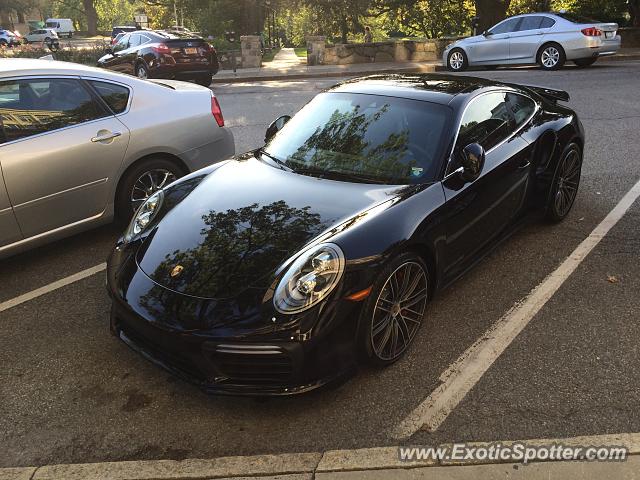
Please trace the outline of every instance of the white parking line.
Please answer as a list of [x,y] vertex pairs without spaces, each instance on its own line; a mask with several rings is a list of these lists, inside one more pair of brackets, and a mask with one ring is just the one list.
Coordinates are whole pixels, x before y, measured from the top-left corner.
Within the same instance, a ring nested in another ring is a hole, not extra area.
[[0,304],[0,312],[4,311],[26,302],[83,279],[89,277],[106,269],[106,263],[100,264],[82,271],[61,279],[32,291],[11,299]]
[[408,438],[421,429],[433,432],[438,428],[495,361],[519,334],[587,256],[622,217],[640,195],[640,181],[638,181],[588,237],[580,243],[567,259],[540,284],[531,291],[529,295],[511,309],[479,339],[462,354],[440,377],[442,383],[397,426],[391,432],[392,437],[398,439]]

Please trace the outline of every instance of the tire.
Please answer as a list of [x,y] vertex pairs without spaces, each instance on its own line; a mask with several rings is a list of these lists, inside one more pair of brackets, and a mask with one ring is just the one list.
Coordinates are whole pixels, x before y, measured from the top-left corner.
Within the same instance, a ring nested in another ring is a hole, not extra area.
[[597,61],[597,57],[589,57],[591,58],[586,58],[573,60],[576,66],[580,68],[584,68],[592,65]]
[[450,71],[459,72],[466,70],[468,67],[468,59],[466,53],[462,49],[458,48],[454,48],[447,57],[447,67]]
[[150,77],[149,71],[145,63],[140,61],[140,62],[136,63],[135,70],[135,76],[141,79],[149,79]]
[[44,42],[48,44],[51,42],[51,38],[49,37],[45,37]]
[[578,190],[580,181],[582,162],[582,152],[579,146],[575,143],[571,143],[565,148],[559,161],[549,195],[546,211],[546,219],[554,224],[564,220],[570,211],[574,203]]
[[0,46],[5,47],[9,44],[8,43],[6,40],[2,39],[0,39]]
[[[115,215],[118,222],[124,224],[128,223],[136,210],[144,201],[149,196],[160,188],[163,188],[173,181],[181,177],[186,174],[182,166],[175,161],[161,157],[151,157],[135,164],[130,168],[120,180],[116,193],[115,204]],[[163,181],[163,175],[166,173],[170,174]],[[145,191],[141,190],[139,186],[147,187]],[[145,177],[150,174],[152,177]],[[136,201],[132,201],[135,197]]]
[[210,75],[201,75],[203,76],[196,77],[195,82],[199,85],[206,87],[210,86],[212,82],[212,76]]
[[546,43],[539,49],[537,57],[537,62],[543,70],[558,70],[566,63],[566,57],[563,47],[556,43]]
[[[429,273],[426,265],[420,256],[412,252],[406,252],[397,256],[386,265],[378,277],[362,309],[357,336],[357,343],[360,356],[366,363],[379,367],[388,366],[402,357],[412,342],[423,321],[429,298]],[[399,290],[399,295],[395,295],[394,290]],[[404,297],[405,300],[396,301]]]

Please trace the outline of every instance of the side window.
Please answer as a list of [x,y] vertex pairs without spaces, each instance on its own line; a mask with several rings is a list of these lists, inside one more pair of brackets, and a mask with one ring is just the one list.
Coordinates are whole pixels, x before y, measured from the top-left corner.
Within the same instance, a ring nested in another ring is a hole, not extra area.
[[506,93],[506,102],[514,120],[514,127],[516,129],[523,125],[526,121],[535,111],[535,102],[529,98],[515,93]]
[[504,92],[496,92],[482,95],[472,100],[465,112],[461,122],[455,149],[456,153],[460,151],[467,145],[478,142],[487,151],[495,146],[505,139],[514,131],[512,119],[509,113]]
[[129,89],[123,86],[106,82],[90,81],[91,84],[96,90],[99,95],[105,102],[113,112],[115,114],[121,113],[125,111],[127,107],[129,98]]
[[0,126],[3,132],[0,136],[0,143],[8,142],[75,125],[109,115],[92,97],[77,79],[44,79],[22,80],[0,82]]
[[522,17],[522,21],[517,31],[522,31],[535,30],[540,28],[541,22],[543,17],[537,16],[525,16],[527,17]]
[[490,29],[490,33],[495,34],[499,34],[512,32],[516,31],[521,20],[520,16],[519,18],[514,18],[508,19]]
[[142,35],[140,35],[141,39],[140,45],[144,45],[151,42],[151,39],[149,37]]
[[138,34],[132,34],[130,37],[129,44],[129,48],[139,46],[141,42],[141,36]]
[[554,26],[556,21],[549,17],[542,17],[541,25],[540,28],[549,28]]

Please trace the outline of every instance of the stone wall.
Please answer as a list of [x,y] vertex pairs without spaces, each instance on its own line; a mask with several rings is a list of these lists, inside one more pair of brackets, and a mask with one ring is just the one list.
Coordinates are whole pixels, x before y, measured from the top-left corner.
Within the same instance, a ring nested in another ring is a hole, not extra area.
[[[351,44],[322,45],[322,55],[316,55],[314,49],[319,49],[318,40],[308,43],[308,61],[308,65],[320,64],[331,65],[390,62],[412,62],[435,61],[440,59],[446,45],[454,41],[454,37],[449,39],[435,39],[395,41]],[[313,55],[313,61],[309,59]]]
[[640,27],[625,27],[619,29],[618,32],[621,36],[622,42],[622,48],[640,48]]

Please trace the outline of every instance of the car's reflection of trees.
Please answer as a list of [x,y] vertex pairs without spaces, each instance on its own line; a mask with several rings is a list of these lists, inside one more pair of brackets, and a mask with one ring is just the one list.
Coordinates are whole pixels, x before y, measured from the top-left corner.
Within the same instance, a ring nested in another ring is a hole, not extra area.
[[[200,328],[243,315],[249,309],[257,307],[255,300],[262,297],[276,268],[310,239],[319,234],[325,227],[319,214],[311,212],[309,206],[302,208],[289,207],[283,200],[266,205],[253,204],[246,207],[219,212],[212,211],[202,217],[205,225],[201,232],[202,241],[192,248],[167,254],[152,274],[153,279],[160,284],[191,296],[233,300],[195,300],[173,294],[162,288],[154,287],[140,299],[140,304],[156,319],[169,324],[175,324],[182,316],[181,328]],[[171,271],[177,264],[185,268],[180,276],[171,279]]]
[[357,105],[350,111],[341,112],[338,110],[334,111],[327,123],[317,129],[309,138],[292,156],[292,160],[306,168],[329,171],[360,174],[381,179],[398,179],[405,180],[411,176],[411,169],[418,164],[409,149],[409,128],[397,132],[391,131],[383,142],[373,145],[367,138],[367,133],[389,110],[389,105],[385,104],[373,113],[363,113]]

